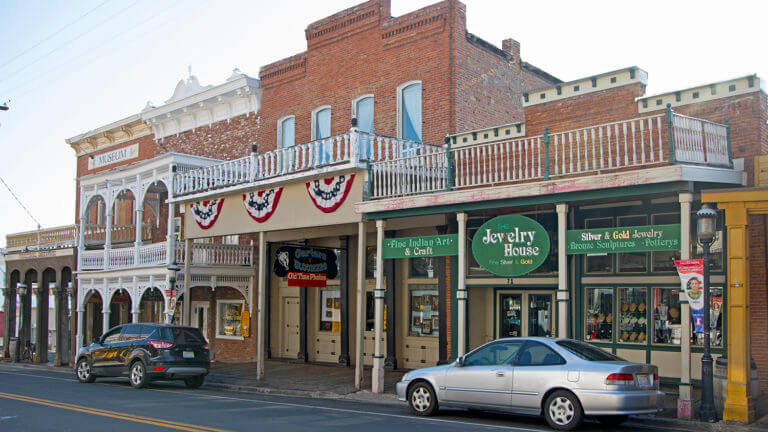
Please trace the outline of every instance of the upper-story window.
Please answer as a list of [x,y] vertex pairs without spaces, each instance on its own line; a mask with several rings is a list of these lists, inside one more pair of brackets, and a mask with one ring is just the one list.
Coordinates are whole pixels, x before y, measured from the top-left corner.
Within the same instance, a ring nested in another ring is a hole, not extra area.
[[422,87],[421,82],[412,82],[401,85],[398,89],[398,136],[401,138],[414,141],[422,141]]
[[278,148],[285,148],[293,146],[295,143],[295,116],[290,116],[282,118],[278,121]]
[[312,139],[317,140],[330,137],[331,133],[331,108],[326,106],[327,107],[321,107],[313,111],[312,122]]
[[353,105],[353,115],[357,120],[359,130],[363,132],[373,133],[374,129],[374,97],[370,95],[366,95],[356,99]]

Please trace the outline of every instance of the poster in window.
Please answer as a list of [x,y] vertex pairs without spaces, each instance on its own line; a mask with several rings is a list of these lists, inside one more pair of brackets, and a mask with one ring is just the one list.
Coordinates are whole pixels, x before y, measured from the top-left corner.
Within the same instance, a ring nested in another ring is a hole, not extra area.
[[321,290],[321,297],[320,324],[319,331],[339,332],[341,319],[340,314],[340,291],[336,290]]

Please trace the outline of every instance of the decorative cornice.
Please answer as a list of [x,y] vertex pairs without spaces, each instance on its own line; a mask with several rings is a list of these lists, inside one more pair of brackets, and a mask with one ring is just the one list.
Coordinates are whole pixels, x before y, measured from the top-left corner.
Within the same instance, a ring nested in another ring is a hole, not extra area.
[[656,111],[665,109],[668,103],[672,107],[698,103],[759,91],[762,89],[762,80],[756,75],[749,75],[738,78],[707,84],[682,90],[675,91],[661,94],[637,98],[638,110],[641,113]]
[[485,143],[517,138],[525,136],[525,125],[520,122],[509,124],[455,134],[450,136],[452,147],[459,147]]
[[141,119],[151,127],[156,140],[190,130],[205,126],[209,126],[216,122],[230,120],[235,117],[258,112],[260,105],[261,90],[259,80],[248,76],[237,71],[224,83],[216,86],[202,87],[204,90],[178,100],[174,100],[157,108],[148,103],[141,114]]
[[640,83],[644,85],[647,84],[647,72],[637,67],[631,67],[614,71],[600,74],[576,80],[553,85],[523,93],[523,106],[526,107],[555,101],[627,85]]
[[152,130],[142,121],[138,113],[129,117],[67,139],[65,141],[75,152],[77,157],[121,144],[136,138],[142,137],[151,134]]

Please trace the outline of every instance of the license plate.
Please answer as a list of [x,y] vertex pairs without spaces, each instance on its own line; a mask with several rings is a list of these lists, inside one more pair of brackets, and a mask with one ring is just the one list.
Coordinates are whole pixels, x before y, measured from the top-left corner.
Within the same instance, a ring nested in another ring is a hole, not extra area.
[[195,357],[194,352],[190,351],[184,351],[183,354],[183,358],[193,358]]
[[637,374],[636,377],[637,382],[638,386],[642,387],[646,387],[650,386],[649,376],[646,374]]

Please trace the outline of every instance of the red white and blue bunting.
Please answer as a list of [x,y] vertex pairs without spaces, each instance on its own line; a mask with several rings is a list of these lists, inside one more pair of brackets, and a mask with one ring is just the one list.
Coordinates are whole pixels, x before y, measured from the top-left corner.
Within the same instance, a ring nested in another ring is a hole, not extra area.
[[190,208],[194,218],[198,225],[203,229],[209,229],[216,221],[221,211],[224,199],[220,198],[207,201],[197,202],[190,204]]
[[349,175],[343,175],[321,179],[317,179],[306,183],[307,189],[310,197],[317,208],[325,213],[330,213],[336,210],[344,201],[349,194],[354,177],[354,173]]
[[276,209],[283,189],[281,186],[280,188],[276,188],[243,194],[243,204],[250,217],[259,223],[264,223],[269,219]]

